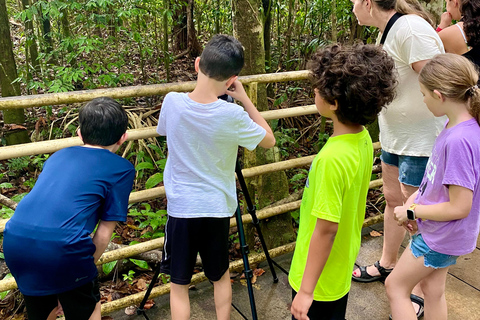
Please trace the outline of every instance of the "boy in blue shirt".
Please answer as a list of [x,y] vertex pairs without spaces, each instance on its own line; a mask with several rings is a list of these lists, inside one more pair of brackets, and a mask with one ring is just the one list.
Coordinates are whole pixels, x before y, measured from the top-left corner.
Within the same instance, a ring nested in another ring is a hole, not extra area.
[[[80,109],[78,134],[85,145],[66,148],[55,153],[46,161],[43,170],[31,192],[19,203],[14,214],[5,226],[3,246],[6,263],[24,296],[29,320],[55,320],[58,301],[62,307],[67,320],[101,320],[100,296],[95,263],[103,253],[110,239],[117,222],[126,220],[128,200],[132,188],[135,171],[132,164],[115,153],[127,137],[126,131],[128,120],[125,110],[112,98],[96,98]],[[99,224],[93,238],[90,235]]]
[[[164,173],[164,183],[168,202],[167,206],[168,218],[165,233],[165,243],[161,270],[171,276],[171,287],[170,300],[172,319],[190,319],[190,308],[188,290],[197,254],[200,253],[206,276],[214,283],[214,295],[217,319],[230,319],[230,308],[232,295],[229,272],[228,245],[229,221],[237,206],[235,175],[235,168],[238,146],[243,146],[252,151],[257,145],[267,148],[274,146],[275,142],[273,132],[248,97],[237,77],[244,65],[243,48],[239,41],[230,36],[216,35],[207,44],[201,56],[195,60],[195,69],[198,73],[197,85],[191,93],[170,93],[165,97],[159,118],[157,130],[159,134],[167,137],[168,157]],[[238,105],[217,98],[226,93],[243,104],[243,108]]]

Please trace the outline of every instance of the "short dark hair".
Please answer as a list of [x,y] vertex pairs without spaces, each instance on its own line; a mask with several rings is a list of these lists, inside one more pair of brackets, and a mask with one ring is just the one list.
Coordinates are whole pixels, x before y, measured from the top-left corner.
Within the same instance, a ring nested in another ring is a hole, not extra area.
[[228,35],[218,34],[213,37],[206,45],[201,55],[200,60],[199,67],[202,73],[209,77],[218,81],[224,81],[231,77],[239,74],[244,65],[244,52],[243,47],[239,41],[233,37]]
[[83,106],[79,112],[79,120],[80,130],[84,143],[87,144],[103,146],[109,146],[118,142],[127,129],[128,123],[128,118],[126,112],[120,104],[111,98],[107,97],[100,97],[92,100]]
[[373,45],[365,45],[360,42],[351,46],[343,46],[339,44],[331,45],[317,51],[308,65],[313,86],[317,89],[321,97],[331,104],[339,103],[335,113],[341,123],[364,125],[373,122],[383,107],[395,98],[395,89],[397,82],[394,62],[381,47]]

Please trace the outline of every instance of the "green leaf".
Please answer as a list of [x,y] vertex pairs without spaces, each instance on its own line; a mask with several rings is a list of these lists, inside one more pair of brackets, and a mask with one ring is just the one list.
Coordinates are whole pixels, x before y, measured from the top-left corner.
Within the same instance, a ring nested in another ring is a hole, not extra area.
[[141,162],[143,163],[139,163],[135,168],[136,171],[147,169],[154,169],[153,164],[148,162]]
[[146,189],[149,189],[156,186],[157,185],[161,182],[163,181],[163,173],[158,172],[148,178],[145,185]]
[[136,265],[140,267],[141,268],[145,269],[149,269],[148,263],[146,261],[142,260],[132,259],[128,259]]
[[[2,300],[7,296],[10,291],[11,290],[7,290],[7,291],[0,292],[0,300]],[[11,273],[8,274],[2,279],[5,280],[9,278],[12,278],[13,277]]]
[[295,174],[291,179],[291,182],[294,182],[305,178],[307,176],[303,173],[297,173],[299,174]]
[[0,252],[0,259],[4,259],[4,254]]
[[108,275],[114,268],[117,262],[118,261],[111,261],[113,262],[109,262],[102,265],[102,269],[105,275]]
[[161,159],[155,162],[162,170],[164,170],[166,165],[167,159],[165,158],[166,159]]
[[13,187],[11,183],[5,182],[4,183],[0,183],[0,188],[11,188]]

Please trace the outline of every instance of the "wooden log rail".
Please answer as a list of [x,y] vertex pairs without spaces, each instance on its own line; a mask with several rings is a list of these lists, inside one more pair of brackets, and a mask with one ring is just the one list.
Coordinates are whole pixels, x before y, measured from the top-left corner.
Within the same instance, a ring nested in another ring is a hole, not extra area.
[[[74,146],[78,146],[83,144],[81,140],[77,137],[59,139],[8,146],[0,147],[0,160],[4,160],[18,157],[34,155],[45,153],[52,153],[64,148]],[[279,119],[296,116],[312,114],[317,114],[318,112],[315,105],[309,105],[307,106],[295,107],[261,112],[262,116],[267,120]],[[146,128],[128,130],[128,141],[134,140],[145,139],[158,136],[156,132],[156,127],[144,127]]]
[[[160,84],[122,87],[116,88],[100,89],[76,91],[72,92],[56,93],[0,98],[0,110],[9,109],[24,108],[53,105],[77,103],[82,102],[89,101],[95,98],[106,96],[117,99],[124,98],[163,95],[173,91],[184,92],[193,90],[197,81],[190,81],[188,82],[183,82]],[[304,80],[308,78],[309,71],[305,70],[300,71],[296,71],[243,76],[239,77],[239,81],[246,85],[253,83],[266,83],[290,81]]]

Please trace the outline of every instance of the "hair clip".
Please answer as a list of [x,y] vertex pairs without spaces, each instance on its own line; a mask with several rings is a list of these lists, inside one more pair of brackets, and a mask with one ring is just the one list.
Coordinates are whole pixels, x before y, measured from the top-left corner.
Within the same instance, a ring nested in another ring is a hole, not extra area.
[[473,95],[475,91],[476,90],[478,89],[478,85],[475,85],[471,87],[466,91],[470,94],[469,95],[473,96]]

